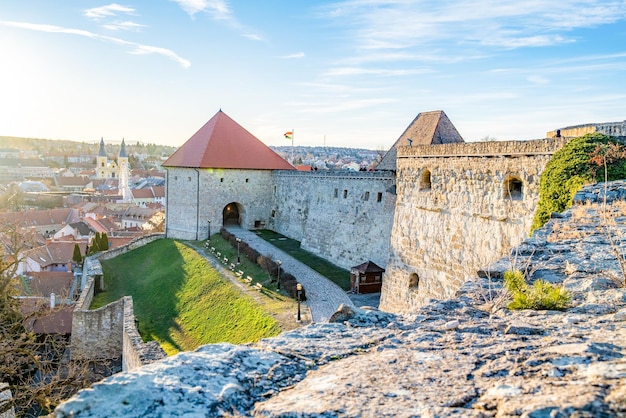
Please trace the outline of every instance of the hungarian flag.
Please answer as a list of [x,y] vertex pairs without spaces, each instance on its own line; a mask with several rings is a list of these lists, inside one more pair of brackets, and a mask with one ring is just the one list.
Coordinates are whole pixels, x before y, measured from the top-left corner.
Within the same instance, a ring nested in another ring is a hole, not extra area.
[[285,133],[284,136],[287,139],[292,139],[293,137],[293,132],[291,131],[289,131]]

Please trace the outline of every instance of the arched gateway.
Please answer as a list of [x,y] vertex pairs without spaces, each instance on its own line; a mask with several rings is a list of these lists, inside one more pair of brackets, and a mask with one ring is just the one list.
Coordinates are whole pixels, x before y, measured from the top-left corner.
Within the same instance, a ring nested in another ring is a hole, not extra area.
[[243,207],[239,204],[235,202],[231,202],[225,206],[222,212],[222,221],[223,225],[241,225],[242,223]]

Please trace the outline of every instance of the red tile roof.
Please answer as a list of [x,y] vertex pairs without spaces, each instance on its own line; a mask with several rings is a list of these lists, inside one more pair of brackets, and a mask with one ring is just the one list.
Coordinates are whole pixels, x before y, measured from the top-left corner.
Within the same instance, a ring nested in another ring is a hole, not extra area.
[[73,272],[63,272],[55,271],[53,272],[32,272],[26,273],[33,278],[32,279],[29,284],[29,288],[34,296],[38,296],[49,297],[51,292],[60,297],[68,297],[73,280]]
[[209,121],[161,165],[165,167],[214,168],[247,169],[282,170],[294,170],[295,168],[240,125],[220,110]]

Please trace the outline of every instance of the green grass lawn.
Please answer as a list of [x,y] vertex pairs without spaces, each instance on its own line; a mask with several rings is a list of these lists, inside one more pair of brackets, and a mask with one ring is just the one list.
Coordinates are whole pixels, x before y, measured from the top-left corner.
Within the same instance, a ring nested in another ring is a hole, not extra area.
[[106,291],[95,296],[91,309],[97,308],[127,295],[133,296],[135,315],[139,322],[139,331],[145,341],[156,340],[169,355],[182,351],[192,350],[203,344],[225,342],[237,344],[254,341],[281,333],[281,328],[274,318],[268,314],[251,298],[244,295],[223,278],[204,258],[191,248],[177,241],[161,239],[113,259],[102,261]]
[[350,272],[333,264],[322,258],[302,249],[299,241],[291,239],[271,230],[255,230],[254,232],[260,237],[299,261],[307,265],[314,270],[331,280],[338,285],[344,290],[350,290]]

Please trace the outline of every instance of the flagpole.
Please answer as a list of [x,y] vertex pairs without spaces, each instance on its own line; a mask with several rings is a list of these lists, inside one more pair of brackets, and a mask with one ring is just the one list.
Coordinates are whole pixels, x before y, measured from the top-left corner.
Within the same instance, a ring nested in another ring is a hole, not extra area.
[[292,133],[291,137],[292,143],[292,147],[291,154],[292,165],[295,165],[294,156],[294,140],[295,132],[293,128],[291,131]]

